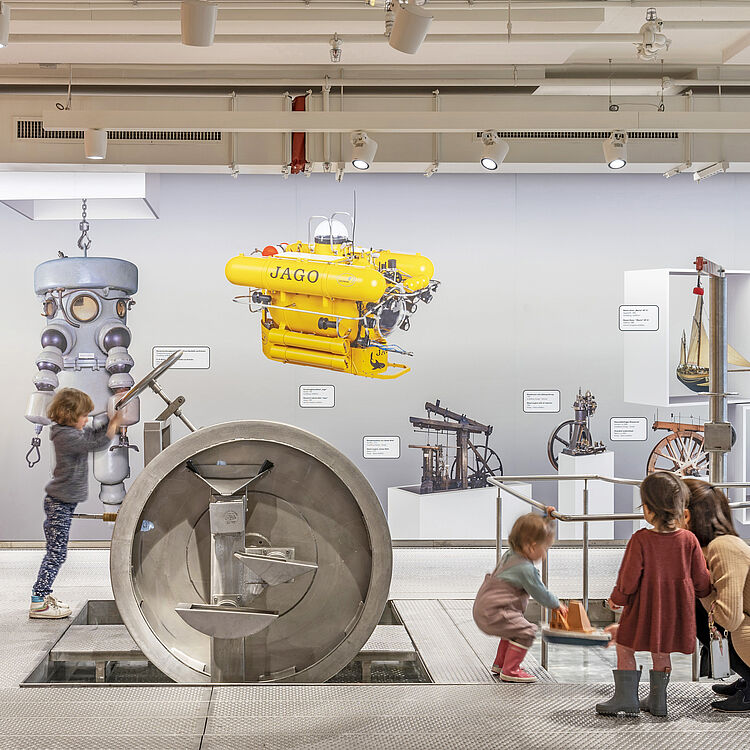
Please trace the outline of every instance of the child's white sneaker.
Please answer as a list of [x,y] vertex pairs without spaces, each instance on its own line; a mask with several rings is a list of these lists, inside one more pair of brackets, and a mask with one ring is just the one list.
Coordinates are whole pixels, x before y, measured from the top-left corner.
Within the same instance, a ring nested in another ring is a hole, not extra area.
[[62,619],[70,616],[72,612],[71,608],[63,602],[56,599],[51,595],[47,595],[43,600],[39,601],[32,600],[29,611],[29,618],[36,619]]

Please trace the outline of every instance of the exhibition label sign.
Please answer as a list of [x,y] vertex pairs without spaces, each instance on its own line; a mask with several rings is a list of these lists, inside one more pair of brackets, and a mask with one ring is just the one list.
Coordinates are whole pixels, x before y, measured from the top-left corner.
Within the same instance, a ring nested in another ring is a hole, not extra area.
[[610,439],[613,441],[647,441],[648,423],[647,418],[643,417],[612,417],[610,420]]
[[523,411],[529,413],[556,413],[560,412],[560,390],[523,390]]
[[183,353],[182,357],[173,365],[173,369],[209,369],[210,365],[210,348],[202,346],[154,346],[152,349],[152,367],[155,367],[164,361],[173,353],[181,350]]
[[299,406],[302,408],[333,408],[335,405],[335,387],[332,385],[300,385],[299,390]]
[[400,437],[396,436],[365,436],[363,439],[363,457],[366,459],[396,459],[400,458]]
[[619,308],[619,329],[622,331],[658,331],[659,327],[659,309],[658,305],[621,305]]

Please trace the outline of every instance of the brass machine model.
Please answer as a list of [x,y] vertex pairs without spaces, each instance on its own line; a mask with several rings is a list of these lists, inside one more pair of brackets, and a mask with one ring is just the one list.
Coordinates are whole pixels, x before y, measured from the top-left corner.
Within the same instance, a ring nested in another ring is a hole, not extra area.
[[601,441],[597,442],[592,441],[590,426],[590,417],[595,413],[597,406],[595,398],[589,390],[584,395],[580,387],[578,394],[573,404],[575,419],[563,422],[555,429],[548,440],[547,450],[548,459],[556,470],[558,466],[558,459],[561,452],[567,455],[589,455],[604,452],[607,448]]
[[[503,469],[499,455],[489,447],[488,441],[493,429],[491,425],[486,425],[440,406],[439,399],[434,404],[429,402],[425,403],[427,417],[410,417],[410,422],[416,430],[428,432],[428,444],[408,446],[422,450],[423,456],[423,470],[420,488],[420,495],[441,490],[475,488],[487,486],[487,479],[492,476],[502,475]],[[455,435],[455,456],[449,473],[446,460],[449,437]],[[434,431],[438,438],[443,437],[445,443],[431,444],[429,435]],[[471,439],[471,435],[485,435],[484,444],[475,444]],[[430,415],[438,415],[444,419],[433,419]]]

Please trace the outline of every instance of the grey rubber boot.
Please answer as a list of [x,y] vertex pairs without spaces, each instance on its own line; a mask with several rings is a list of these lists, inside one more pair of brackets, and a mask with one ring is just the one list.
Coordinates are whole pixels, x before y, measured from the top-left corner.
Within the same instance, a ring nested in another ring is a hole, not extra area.
[[638,698],[638,686],[642,670],[613,670],[615,689],[615,694],[608,702],[596,704],[596,712],[603,715],[615,715],[619,712],[630,714],[636,714],[640,712],[640,706]]
[[670,676],[670,672],[665,672],[650,670],[650,691],[648,697],[639,702],[641,710],[651,713],[654,716],[667,716],[667,687]]

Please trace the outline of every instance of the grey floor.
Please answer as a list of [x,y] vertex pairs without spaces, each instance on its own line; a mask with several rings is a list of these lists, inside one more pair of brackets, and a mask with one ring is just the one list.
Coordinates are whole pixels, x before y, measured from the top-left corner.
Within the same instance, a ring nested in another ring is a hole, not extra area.
[[[685,671],[680,668],[670,689],[670,716],[608,719],[595,715],[592,705],[610,692],[610,651],[559,649],[551,651],[552,675],[559,684],[509,685],[479,681],[475,684],[397,685],[280,685],[233,687],[156,687],[136,688],[92,687],[18,688],[19,684],[62,634],[64,623],[27,620],[29,588],[42,554],[41,550],[0,550],[0,750],[142,748],[220,750],[226,748],[466,748],[557,748],[575,745],[578,749],[673,748],[743,748],[749,746],[750,716],[730,716],[709,711],[710,686],[679,681]],[[391,596],[406,611],[417,612],[428,625],[433,607],[439,606],[453,626],[482,664],[490,657],[494,644],[470,625],[470,603],[484,575],[493,565],[493,551],[478,549],[394,549],[394,574]],[[72,550],[55,588],[55,594],[74,605],[94,598],[111,598],[105,550]],[[580,596],[580,550],[552,550],[550,564],[552,590],[564,597]],[[604,598],[609,593],[622,552],[614,550],[593,550],[591,596]],[[468,659],[472,654],[461,644],[454,660],[449,653],[444,661],[449,681],[451,669],[462,670],[461,653]]]

